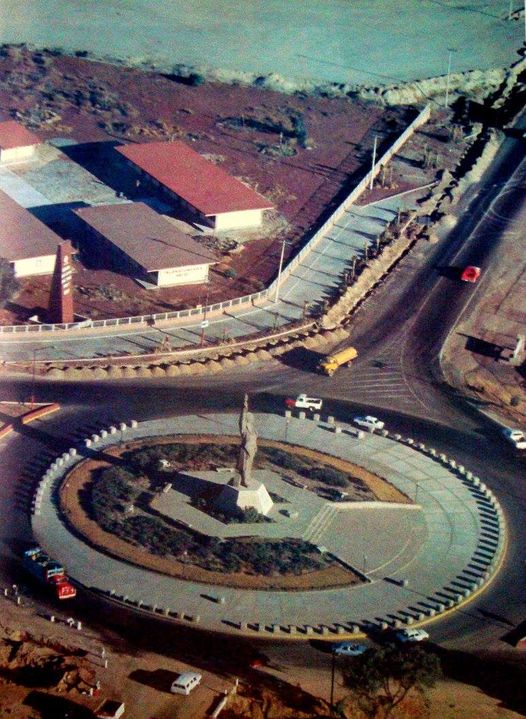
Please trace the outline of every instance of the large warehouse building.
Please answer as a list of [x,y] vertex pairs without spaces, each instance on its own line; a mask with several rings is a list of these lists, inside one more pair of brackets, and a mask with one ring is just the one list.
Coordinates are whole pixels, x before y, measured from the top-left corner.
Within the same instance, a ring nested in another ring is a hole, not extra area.
[[216,165],[210,162],[182,142],[173,141],[128,145],[116,148],[140,175],[159,189],[172,201],[196,214],[200,221],[218,230],[257,227],[261,225],[264,211],[273,209],[273,204]]
[[22,125],[15,121],[6,121],[0,122],[0,164],[5,164],[13,162],[22,161],[32,158],[35,152],[36,146],[41,143],[40,139]]
[[82,208],[74,211],[86,226],[86,235],[80,240],[83,253],[107,261],[108,265],[121,272],[125,271],[135,278],[159,286],[189,285],[207,282],[210,265],[218,261],[213,253],[180,231],[168,220],[143,203],[124,203]]
[[56,234],[24,208],[0,190],[0,256],[9,261],[14,268],[16,278],[34,275],[51,274],[54,269],[57,247],[62,242],[62,238]]

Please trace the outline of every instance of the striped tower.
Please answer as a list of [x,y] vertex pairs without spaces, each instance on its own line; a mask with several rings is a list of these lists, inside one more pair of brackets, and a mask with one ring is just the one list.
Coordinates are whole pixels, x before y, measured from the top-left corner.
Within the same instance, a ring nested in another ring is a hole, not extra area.
[[55,266],[52,280],[48,310],[49,321],[58,324],[74,322],[73,298],[72,265],[72,256],[74,252],[71,242],[68,240],[58,244],[57,250]]

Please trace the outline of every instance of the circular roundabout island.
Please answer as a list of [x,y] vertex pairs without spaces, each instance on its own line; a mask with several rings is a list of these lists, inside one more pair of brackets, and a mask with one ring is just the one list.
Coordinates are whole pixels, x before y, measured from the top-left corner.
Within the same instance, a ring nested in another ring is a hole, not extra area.
[[501,509],[491,492],[470,471],[423,445],[387,432],[366,434],[348,425],[337,424],[330,418],[248,413],[246,405],[239,419],[233,414],[189,415],[106,428],[55,460],[42,478],[34,498],[31,520],[36,541],[52,556],[64,563],[72,579],[84,588],[141,611],[215,631],[299,639],[316,635],[351,635],[375,627],[386,629],[429,621],[473,598],[498,570],[505,543],[505,528]]

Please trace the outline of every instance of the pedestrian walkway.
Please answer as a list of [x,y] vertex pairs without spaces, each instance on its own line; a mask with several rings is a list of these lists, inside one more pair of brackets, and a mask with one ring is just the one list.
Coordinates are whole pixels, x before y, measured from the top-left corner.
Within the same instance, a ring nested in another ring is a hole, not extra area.
[[[298,519],[282,524],[251,525],[272,528],[272,535],[292,536],[300,530],[307,540],[319,544],[368,578],[366,584],[335,589],[290,592],[235,589],[223,586],[206,585],[179,580],[121,562],[87,546],[64,525],[53,500],[53,488],[66,469],[81,458],[82,453],[65,457],[50,471],[39,488],[39,509],[33,516],[33,530],[37,541],[53,556],[64,562],[71,576],[82,585],[120,598],[130,604],[153,607],[174,617],[199,616],[199,625],[215,631],[247,632],[269,631],[298,636],[319,632],[349,633],[368,622],[392,624],[420,622],[462,602],[480,588],[497,568],[503,547],[502,520],[496,501],[477,479],[448,459],[396,439],[369,434],[360,439],[351,427],[343,424],[337,433],[328,421],[285,417],[259,413],[254,420],[260,438],[283,441],[286,431],[288,442],[347,459],[381,476],[416,502],[412,504],[388,504],[376,502],[327,503],[311,492],[290,486],[294,504],[286,506],[298,511]],[[127,440],[176,434],[237,435],[237,416],[225,414],[210,414],[144,422],[126,429]],[[116,434],[101,432],[90,448],[101,449],[116,442]],[[223,598],[221,602],[212,602],[209,595]]]

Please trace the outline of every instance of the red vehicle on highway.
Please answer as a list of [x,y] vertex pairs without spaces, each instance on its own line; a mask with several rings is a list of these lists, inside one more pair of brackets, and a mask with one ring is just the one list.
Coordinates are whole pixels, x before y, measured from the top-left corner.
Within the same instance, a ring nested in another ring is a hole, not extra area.
[[476,266],[470,266],[465,267],[461,274],[461,280],[465,282],[469,282],[474,283],[478,280],[481,274],[481,268]]

